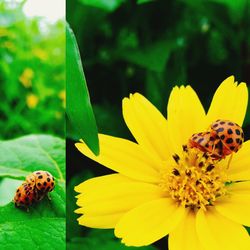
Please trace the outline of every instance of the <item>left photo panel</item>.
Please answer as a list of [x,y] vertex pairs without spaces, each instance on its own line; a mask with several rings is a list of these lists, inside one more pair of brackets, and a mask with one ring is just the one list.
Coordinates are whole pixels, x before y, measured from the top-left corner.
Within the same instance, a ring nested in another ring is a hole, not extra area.
[[65,189],[65,108],[66,104],[65,83],[65,0],[1,0],[0,6],[0,132],[0,249],[8,250],[35,249],[65,249],[66,221],[65,208],[66,204]]

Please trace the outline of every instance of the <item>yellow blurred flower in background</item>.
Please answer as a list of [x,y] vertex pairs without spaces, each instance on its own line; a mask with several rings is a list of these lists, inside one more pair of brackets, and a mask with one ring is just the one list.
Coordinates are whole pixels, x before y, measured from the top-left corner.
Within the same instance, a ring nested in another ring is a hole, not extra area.
[[4,41],[2,45],[5,49],[6,47],[9,51],[14,52],[16,51],[16,47],[14,43],[10,41],[5,41],[5,43]]
[[48,53],[44,50],[40,48],[34,48],[32,51],[33,55],[38,58],[42,61],[46,61],[48,58]]
[[61,100],[62,100],[62,104],[65,109],[66,107],[66,91],[65,90],[61,90],[58,95]]
[[36,107],[39,101],[39,98],[34,94],[31,93],[27,95],[26,98],[26,103],[29,108],[32,109]]
[[9,35],[11,34],[8,29],[1,27],[0,28],[0,37],[10,36]]
[[25,88],[30,88],[32,85],[32,80],[34,76],[34,71],[30,68],[25,68],[23,72],[19,78],[19,80]]
[[56,111],[55,114],[55,118],[59,120],[63,118],[63,113],[61,112]]

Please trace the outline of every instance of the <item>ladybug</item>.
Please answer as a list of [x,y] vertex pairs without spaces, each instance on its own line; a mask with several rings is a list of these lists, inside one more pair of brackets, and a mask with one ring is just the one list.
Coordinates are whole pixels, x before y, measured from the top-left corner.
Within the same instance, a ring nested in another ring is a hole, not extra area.
[[38,195],[38,198],[36,199],[40,200],[43,199],[44,196],[48,195],[49,192],[53,191],[55,184],[55,182],[54,177],[47,171],[40,170],[33,172],[33,173],[26,177],[26,181],[28,182],[35,188]]
[[18,206],[25,207],[27,210],[28,208],[28,207],[32,205],[37,199],[37,195],[35,191],[31,185],[31,184],[25,182],[20,186],[18,187],[15,194],[14,199],[13,198],[16,207],[20,207]]
[[244,139],[244,134],[242,128],[238,124],[228,120],[223,120],[219,119],[214,122],[210,125],[209,131],[195,134],[193,134],[188,143],[191,148],[194,147],[199,149],[204,152],[208,153],[212,158],[217,160],[225,158],[226,156],[238,151],[242,146]]
[[203,152],[208,154],[211,158],[215,159],[219,159],[222,158],[223,152],[223,145],[216,133],[210,132],[203,132],[201,133],[193,134],[191,138],[189,140],[189,146],[192,148],[197,148]]
[[51,192],[54,188],[55,184],[54,177],[47,171],[38,170],[38,171],[33,172],[32,174],[26,177],[26,181],[30,183],[31,183],[31,185],[35,186],[37,190],[42,191],[40,192],[46,193]]
[[53,191],[55,185],[55,181],[53,176],[48,172],[47,171],[39,170],[40,171],[36,171],[31,174],[27,176],[25,181],[16,191],[16,193],[14,199],[13,199],[16,206],[19,207],[19,206],[24,207],[28,210],[28,207],[32,205],[33,203],[41,200],[46,196],[50,199],[48,195],[49,192]]
[[217,121],[211,124],[211,128],[212,132],[216,132],[217,135],[221,141],[224,147],[223,154],[228,155],[234,152],[236,152],[241,148],[244,141],[244,134],[242,129],[238,124],[228,120],[217,120]]
[[36,179],[34,174],[33,173],[29,175],[26,177],[26,182],[30,184],[30,186],[35,187],[35,185]]

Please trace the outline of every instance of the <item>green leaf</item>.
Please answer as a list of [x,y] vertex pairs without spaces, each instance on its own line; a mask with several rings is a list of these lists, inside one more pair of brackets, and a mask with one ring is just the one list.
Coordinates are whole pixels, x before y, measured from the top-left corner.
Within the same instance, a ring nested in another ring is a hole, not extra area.
[[121,5],[124,1],[125,0],[107,0],[80,0],[83,4],[98,8],[102,9],[108,12],[112,12],[113,11]]
[[137,4],[143,4],[155,1],[153,0],[137,0]]
[[[55,190],[50,193],[51,201],[45,198],[41,201],[31,206],[29,212],[24,209],[16,208],[11,200],[4,206],[0,206],[0,236],[1,248],[6,250],[17,249],[37,249],[38,245],[40,249],[63,249],[65,245],[65,145],[64,140],[52,136],[42,135],[29,135],[17,139],[0,142],[0,174],[4,182],[9,182],[9,178],[24,180],[26,175],[36,170],[48,170],[55,178]],[[0,193],[5,192],[10,200],[14,197],[13,189],[19,186],[21,182],[12,182],[13,186],[7,190],[5,185],[0,185]]]
[[39,169],[43,170],[48,170],[55,178],[61,182],[65,182],[65,155],[64,148],[65,150],[64,140],[56,137],[45,135],[28,135],[20,138],[6,141],[0,141],[0,177],[10,177],[16,179],[23,179],[30,173]]
[[66,66],[66,81],[67,103],[66,111],[70,121],[79,133],[79,137],[83,139],[89,147],[95,154],[99,154],[99,150],[98,133],[96,123],[93,111],[91,105],[88,91],[84,74],[80,57],[80,55],[75,37],[71,29],[67,23],[66,30],[66,59],[67,57]]
[[8,204],[13,198],[13,194],[15,193],[16,189],[16,187],[21,185],[22,183],[22,181],[9,178],[2,178],[4,179],[0,179],[0,190],[5,190],[8,192],[0,192],[0,206],[2,206]]
[[229,10],[229,14],[230,12],[231,17],[234,21],[239,22],[243,17],[245,13],[244,10],[248,8],[250,6],[246,6],[248,5],[248,0],[236,0],[238,1],[230,0],[213,0],[210,2],[214,2],[225,5]]

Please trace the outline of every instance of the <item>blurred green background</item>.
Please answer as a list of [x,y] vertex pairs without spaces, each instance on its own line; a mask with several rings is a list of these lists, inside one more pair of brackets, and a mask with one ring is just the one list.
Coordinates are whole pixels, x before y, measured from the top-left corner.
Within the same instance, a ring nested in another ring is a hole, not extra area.
[[6,1],[0,1],[0,96],[1,100],[0,111],[0,139],[7,139],[31,133],[48,133],[64,137],[64,124],[65,118],[64,114],[65,104],[65,42],[64,21],[60,21],[52,23],[45,22],[40,18],[30,18],[26,17],[23,11],[24,1]]
[[[195,89],[206,109],[208,108],[215,90],[224,79],[231,75],[235,76],[237,81],[243,81],[250,84],[250,0],[216,0],[212,1],[192,0],[156,0],[152,1],[142,0],[132,0],[128,1],[118,0],[107,1],[95,0],[72,0],[67,2],[67,19],[76,35],[80,49],[85,73],[99,132],[134,140],[125,125],[122,117],[121,102],[129,93],[138,91],[143,94],[165,114],[167,101],[172,88],[176,85],[189,84]],[[67,159],[68,197],[67,212],[68,216],[67,231],[68,249],[92,249],[111,250],[128,249],[117,242],[113,235],[112,230],[96,230],[84,228],[77,225],[76,216],[72,211],[76,208],[73,187],[87,178],[107,174],[112,172],[82,156],[74,147],[75,133],[68,122],[67,133]],[[249,107],[243,128],[247,139],[250,139],[250,109]],[[165,238],[153,245],[157,249],[167,249],[167,240]]]

